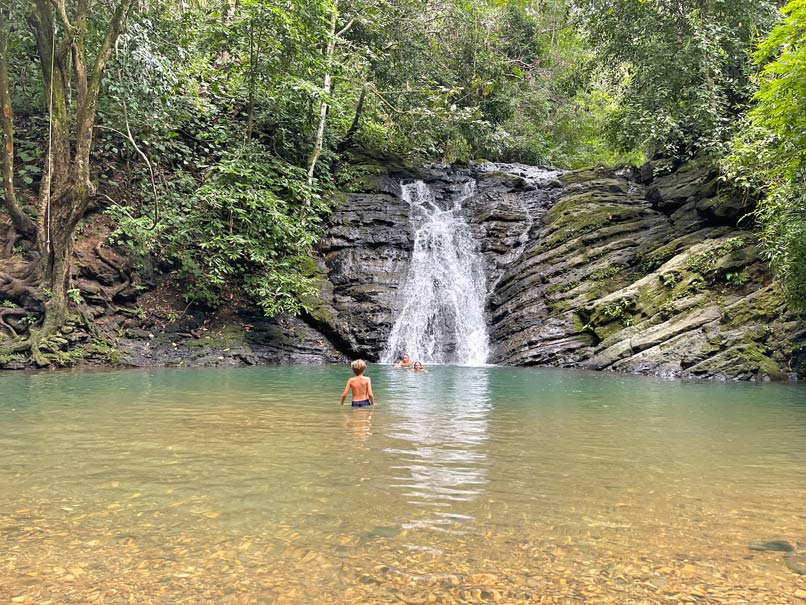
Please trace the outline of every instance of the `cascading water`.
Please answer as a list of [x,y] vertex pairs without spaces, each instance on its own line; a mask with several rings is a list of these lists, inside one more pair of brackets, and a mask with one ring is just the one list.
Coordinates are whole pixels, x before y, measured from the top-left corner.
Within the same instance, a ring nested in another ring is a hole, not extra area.
[[489,350],[484,308],[487,289],[483,262],[478,245],[461,213],[462,202],[472,196],[475,190],[475,181],[469,181],[455,198],[450,208],[443,210],[437,205],[433,192],[423,181],[402,185],[402,197],[411,205],[411,215],[415,230],[414,247],[406,281],[402,291],[403,307],[393,327],[383,359],[387,363],[393,362],[405,353],[415,360],[425,363],[454,363],[480,366],[486,362]]

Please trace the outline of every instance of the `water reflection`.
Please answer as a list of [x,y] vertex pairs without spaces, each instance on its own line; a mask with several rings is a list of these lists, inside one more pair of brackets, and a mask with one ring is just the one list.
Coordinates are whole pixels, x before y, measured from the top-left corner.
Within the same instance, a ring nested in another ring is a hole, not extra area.
[[426,374],[402,372],[390,377],[391,387],[403,396],[394,404],[399,420],[389,426],[387,436],[399,444],[384,450],[394,458],[392,465],[392,486],[399,490],[414,514],[404,528],[459,534],[469,530],[474,518],[472,510],[464,504],[477,499],[484,489],[489,464],[486,443],[488,439],[488,418],[491,408],[487,371],[483,368],[439,367]]
[[342,410],[343,420],[343,425],[346,431],[353,439],[353,444],[362,449],[367,449],[367,440],[371,436],[372,418],[373,412],[372,408],[356,409],[349,407]]

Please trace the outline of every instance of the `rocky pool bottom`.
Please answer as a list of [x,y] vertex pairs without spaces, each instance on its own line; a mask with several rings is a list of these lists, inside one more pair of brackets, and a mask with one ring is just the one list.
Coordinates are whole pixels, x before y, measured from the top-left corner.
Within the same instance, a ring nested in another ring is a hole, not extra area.
[[337,406],[348,371],[342,366],[1,374],[0,427],[0,603],[219,604],[531,603],[803,603],[806,593],[803,545],[806,539],[806,391],[801,385],[692,383],[560,370],[440,367],[422,374],[371,366],[379,406],[367,412]]

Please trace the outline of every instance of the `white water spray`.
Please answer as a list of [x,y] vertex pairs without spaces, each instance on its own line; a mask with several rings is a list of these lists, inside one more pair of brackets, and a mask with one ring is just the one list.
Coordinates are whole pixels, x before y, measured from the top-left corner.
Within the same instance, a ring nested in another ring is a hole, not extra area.
[[383,361],[389,363],[398,359],[404,353],[424,363],[454,363],[480,366],[486,362],[489,350],[484,308],[487,289],[483,262],[478,245],[461,213],[461,203],[475,193],[475,181],[469,181],[448,210],[442,210],[437,204],[433,193],[423,181],[402,185],[402,197],[411,205],[411,215],[415,228],[414,248],[406,282],[402,292],[403,306],[391,332]]

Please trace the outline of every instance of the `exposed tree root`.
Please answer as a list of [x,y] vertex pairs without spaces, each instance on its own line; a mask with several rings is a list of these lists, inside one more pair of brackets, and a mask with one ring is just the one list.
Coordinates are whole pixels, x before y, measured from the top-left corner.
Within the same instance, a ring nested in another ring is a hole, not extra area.
[[40,285],[37,272],[39,265],[39,259],[32,261],[25,261],[17,257],[13,257],[0,263],[0,297],[8,299],[22,306],[29,305],[32,301],[38,305],[42,297],[39,289]]
[[116,271],[123,282],[122,284],[112,289],[109,293],[110,302],[131,285],[132,281],[130,273],[125,270],[121,263],[116,262],[111,256],[104,251],[102,242],[97,244],[94,249],[94,250],[99,259],[111,268]]
[[[43,283],[42,262],[38,256],[31,260],[14,253],[6,259],[0,259],[0,301],[7,300],[13,302],[14,306],[0,307],[0,359],[7,361],[11,357],[20,356],[39,367],[59,365],[62,350],[72,345],[59,336],[62,327],[71,320],[80,326],[81,331],[95,338],[105,340],[105,336],[96,328],[92,309],[85,304],[71,305],[63,296],[58,299],[52,296]],[[89,304],[101,306],[109,313],[127,313],[134,317],[136,313],[115,304],[114,299],[130,286],[133,281],[122,260],[99,244],[93,248],[99,262],[113,272],[110,278],[114,285],[107,287],[92,279],[77,279],[74,283]],[[30,327],[17,321],[24,317],[36,318]]]
[[0,308],[0,328],[5,329],[13,339],[19,338],[19,335],[14,327],[6,322],[5,318],[9,316],[23,317],[28,315],[28,313],[25,309],[19,308]]
[[13,355],[24,354],[29,354],[31,359],[36,366],[43,368],[51,364],[40,351],[39,346],[46,334],[42,328],[32,330],[27,337],[6,343],[0,346],[0,356],[4,357]]
[[87,311],[85,306],[79,306],[77,310],[82,325],[87,332],[92,336],[96,338],[102,338],[102,336],[94,324],[93,317],[91,317]]
[[[40,275],[38,271],[40,260],[22,261],[16,256],[0,264],[0,297],[12,301],[20,306],[20,308],[4,308],[0,313],[1,326],[10,332],[12,339],[6,342],[0,343],[0,356],[6,357],[11,355],[28,354],[32,362],[41,368],[51,364],[40,350],[40,345],[63,325],[64,313],[49,312],[48,303],[43,301],[46,297],[41,287]],[[17,331],[5,321],[5,316],[39,316],[41,322],[37,327],[34,323],[27,335],[21,337]]]
[[10,258],[14,252],[14,248],[24,237],[24,235],[17,232],[13,226],[14,225],[9,225],[7,229],[6,234],[2,240],[6,242],[2,252],[2,258]]

